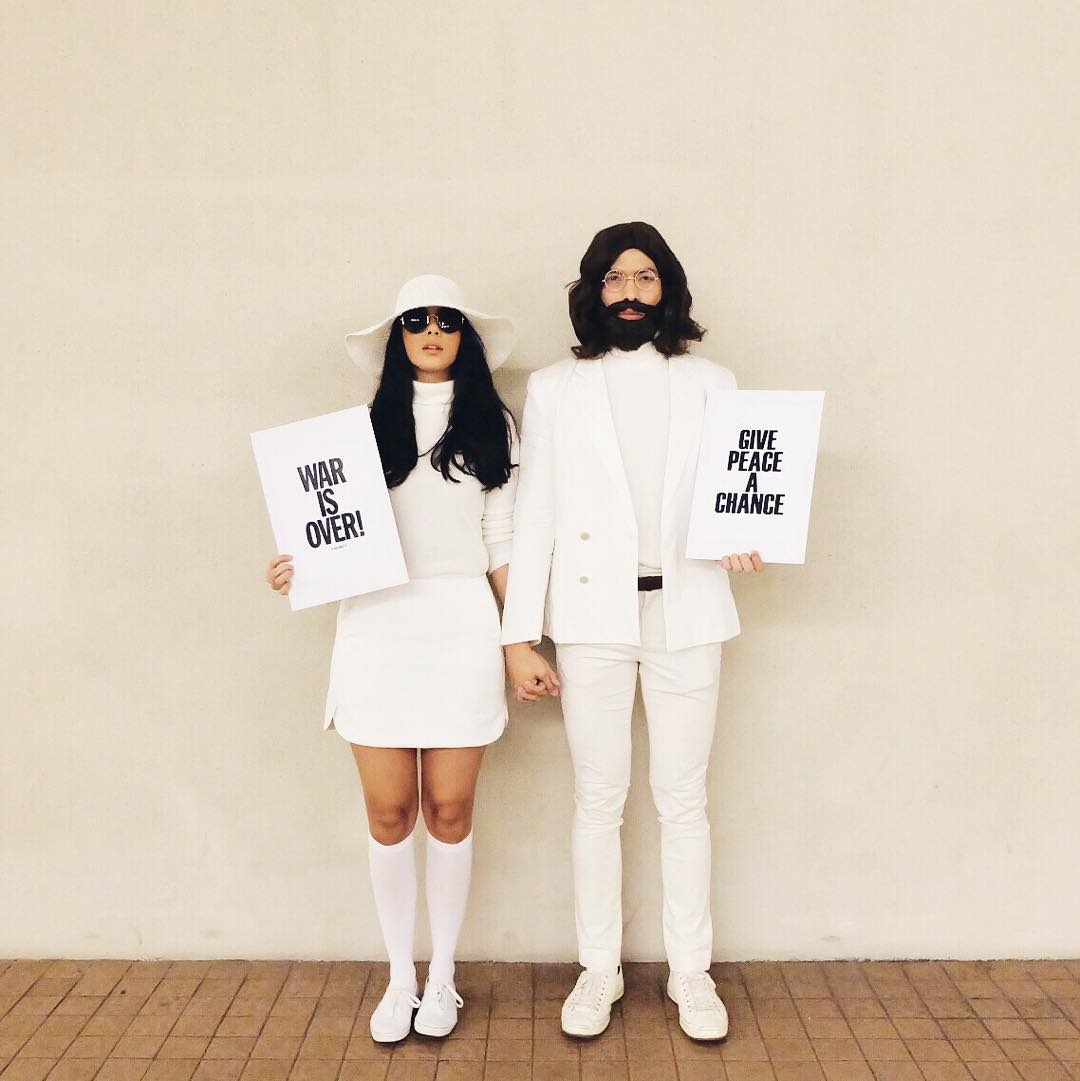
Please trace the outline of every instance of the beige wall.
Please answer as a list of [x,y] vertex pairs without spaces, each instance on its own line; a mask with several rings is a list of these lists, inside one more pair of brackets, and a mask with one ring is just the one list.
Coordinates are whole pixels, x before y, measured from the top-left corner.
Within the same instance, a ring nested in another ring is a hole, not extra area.
[[[0,955],[379,957],[367,876],[360,790],[344,743],[319,731],[333,611],[291,614],[260,580],[273,545],[246,436],[251,430],[363,400],[341,338],[385,312],[404,276],[439,270],[524,326],[518,359],[532,367],[558,359],[570,342],[563,289],[595,229],[634,217],[657,223],[684,262],[708,337],[700,351],[733,368],[746,388],[825,388],[829,394],[808,563],[735,584],[746,632],[729,646],[711,782],[717,955],[725,958],[1058,955],[1080,954],[1080,862],[1077,858],[1077,481],[1080,19],[1074,3],[869,2],[662,4],[306,3],[3,3],[0,65],[3,378],[3,748],[0,769]],[[573,957],[567,841],[571,780],[556,708],[518,708],[482,779],[475,892],[461,953],[471,958]],[[640,739],[625,833],[627,955],[660,957],[657,833]],[[499,382],[516,412],[525,386],[521,374]]]

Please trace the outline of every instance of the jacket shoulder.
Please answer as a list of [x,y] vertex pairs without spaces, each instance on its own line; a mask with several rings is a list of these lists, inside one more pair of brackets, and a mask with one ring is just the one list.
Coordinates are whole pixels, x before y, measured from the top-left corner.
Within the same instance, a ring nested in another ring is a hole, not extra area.
[[707,358],[694,354],[686,354],[681,359],[689,362],[709,389],[734,389],[738,386],[734,373],[729,369]]
[[543,391],[559,384],[570,375],[577,361],[574,357],[570,356],[535,371],[528,377],[527,388],[528,392]]

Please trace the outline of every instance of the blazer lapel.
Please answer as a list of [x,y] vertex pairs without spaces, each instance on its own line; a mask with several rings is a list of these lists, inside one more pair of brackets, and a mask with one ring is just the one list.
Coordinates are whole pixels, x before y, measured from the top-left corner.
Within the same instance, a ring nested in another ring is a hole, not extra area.
[[690,368],[681,357],[672,357],[668,363],[670,402],[669,431],[662,514],[662,536],[666,539],[670,534],[667,524],[672,521],[674,503],[682,478],[688,469],[693,476],[697,461],[691,460],[700,443],[701,424],[704,402],[702,389]]
[[583,421],[593,440],[602,463],[606,470],[617,494],[625,503],[628,514],[634,521],[634,510],[614,424],[601,358],[578,361],[576,368],[578,378],[582,380],[583,396]]

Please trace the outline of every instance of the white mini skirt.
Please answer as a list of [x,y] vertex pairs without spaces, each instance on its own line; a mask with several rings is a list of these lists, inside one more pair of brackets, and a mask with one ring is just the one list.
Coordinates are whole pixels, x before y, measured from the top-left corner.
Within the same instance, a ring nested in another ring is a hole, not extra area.
[[486,576],[415,579],[405,584],[340,602],[323,728],[334,727],[349,743],[381,747],[427,748],[481,746],[500,738],[508,720],[498,609]]

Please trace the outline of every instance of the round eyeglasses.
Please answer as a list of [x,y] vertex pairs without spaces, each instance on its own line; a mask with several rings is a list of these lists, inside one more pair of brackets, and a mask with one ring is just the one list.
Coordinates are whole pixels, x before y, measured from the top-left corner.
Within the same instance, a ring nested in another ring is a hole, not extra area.
[[464,322],[464,316],[459,310],[441,306],[433,315],[424,308],[412,309],[403,313],[400,317],[401,324],[406,331],[415,334],[423,333],[427,328],[431,320],[435,320],[440,330],[446,333],[455,333],[461,330]]
[[643,268],[629,275],[619,270],[612,269],[605,274],[602,280],[604,287],[615,292],[624,291],[629,280],[633,279],[638,289],[644,291],[650,290],[658,285],[660,281],[659,273],[653,268]]

